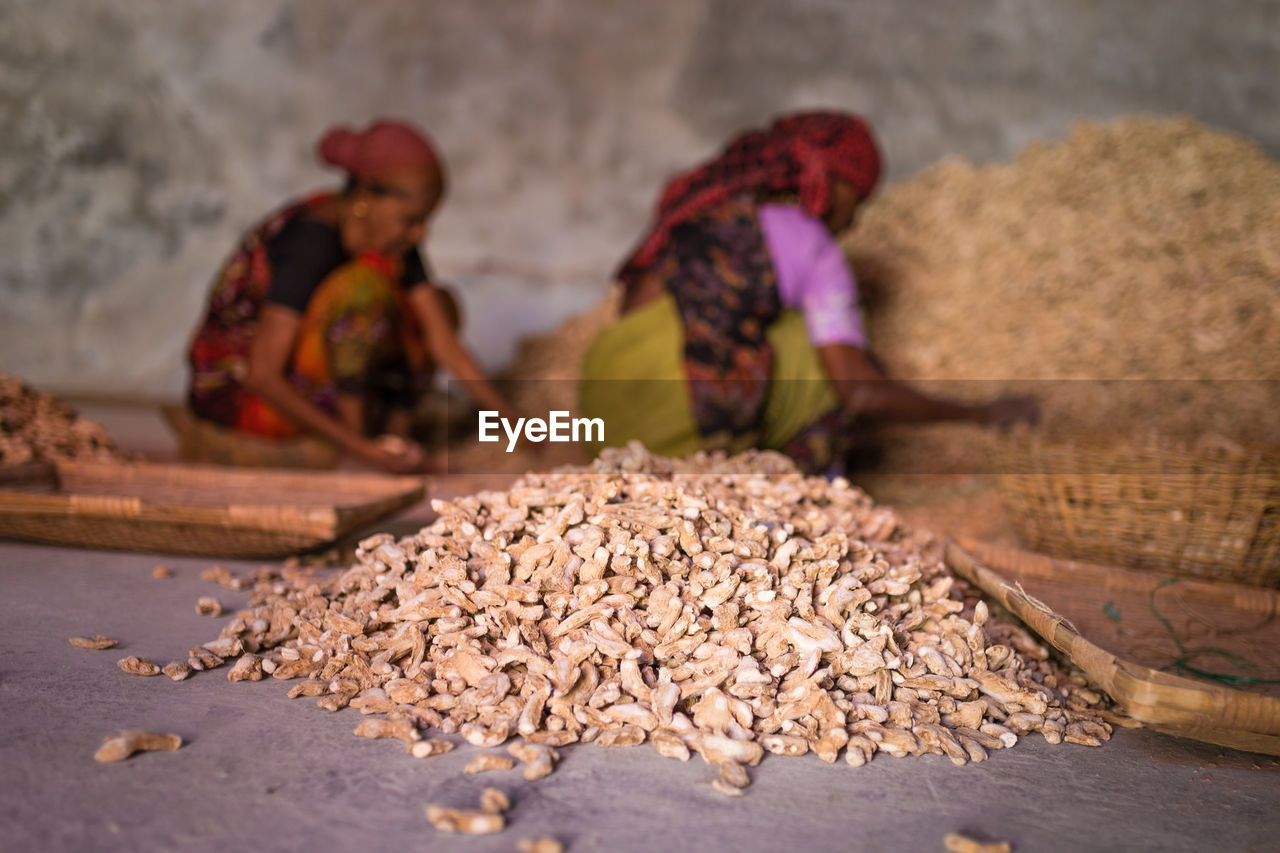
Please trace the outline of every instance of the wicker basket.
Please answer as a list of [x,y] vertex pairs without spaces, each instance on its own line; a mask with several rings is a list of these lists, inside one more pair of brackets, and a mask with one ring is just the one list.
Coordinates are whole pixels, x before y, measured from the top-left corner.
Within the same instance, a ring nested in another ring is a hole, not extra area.
[[245,558],[279,557],[325,545],[346,534],[421,499],[425,489],[422,478],[357,473],[311,472],[147,464],[63,462],[21,466],[0,472],[0,537],[79,547]]
[[1221,443],[1211,447],[1188,447],[1152,439],[1136,445],[1094,441],[1052,442],[1023,434],[999,445],[993,459],[1006,509],[1027,548],[1059,556],[1201,578],[1270,587],[1280,586],[1280,455]]

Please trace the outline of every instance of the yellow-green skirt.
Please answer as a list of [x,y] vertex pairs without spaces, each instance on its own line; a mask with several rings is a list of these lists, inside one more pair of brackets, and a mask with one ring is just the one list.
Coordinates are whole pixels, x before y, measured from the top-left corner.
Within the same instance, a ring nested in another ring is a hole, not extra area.
[[699,450],[722,449],[735,453],[752,447],[781,450],[809,426],[838,408],[838,400],[809,340],[802,315],[795,311],[784,311],[766,334],[775,354],[770,390],[758,428],[740,435],[701,435],[691,410],[683,363],[683,328],[675,301],[668,293],[648,304],[628,313],[600,333],[585,356],[579,391],[579,415],[604,420],[604,441],[594,449],[640,440],[652,453],[681,457]]

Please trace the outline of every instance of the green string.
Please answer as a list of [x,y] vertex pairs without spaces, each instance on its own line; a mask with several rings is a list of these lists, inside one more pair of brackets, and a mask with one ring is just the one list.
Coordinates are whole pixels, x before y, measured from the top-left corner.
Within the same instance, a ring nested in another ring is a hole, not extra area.
[[1280,679],[1270,679],[1229,675],[1207,671],[1191,665],[1190,661],[1198,657],[1206,655],[1218,656],[1240,669],[1248,671],[1258,669],[1250,661],[1228,650],[1214,647],[1197,647],[1188,649],[1181,641],[1169,620],[1160,613],[1156,606],[1155,597],[1159,590],[1178,581],[1178,577],[1169,577],[1152,589],[1149,595],[1149,606],[1153,615],[1166,629],[1179,651],[1179,656],[1169,663],[1159,668],[1162,672],[1171,668],[1180,675],[1188,673],[1209,680],[1228,685],[1267,684],[1280,684]]

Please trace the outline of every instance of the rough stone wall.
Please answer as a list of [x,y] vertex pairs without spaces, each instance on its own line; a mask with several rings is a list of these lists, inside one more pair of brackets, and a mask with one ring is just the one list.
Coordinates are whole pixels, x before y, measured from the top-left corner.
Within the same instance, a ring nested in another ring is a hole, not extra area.
[[886,151],[892,180],[952,153],[983,163],[1008,159],[1031,139],[1060,139],[1075,118],[1179,112],[1257,140],[1273,157],[1280,155],[1280,5],[1269,0],[1131,0],[1127,2],[970,0],[928,5],[867,0],[496,0],[399,2],[395,0],[190,0],[103,4],[80,0],[0,0],[0,359],[0,367],[57,392],[174,398],[184,386],[183,350],[215,270],[242,230],[286,198],[337,182],[312,159],[312,143],[327,125],[390,113],[412,117],[432,131],[450,164],[452,195],[433,224],[426,248],[441,278],[459,286],[472,345],[491,369],[511,358],[516,336],[543,329],[602,296],[611,268],[638,236],[662,178],[711,152],[729,134],[784,110],[819,105],[858,110],[873,119]]

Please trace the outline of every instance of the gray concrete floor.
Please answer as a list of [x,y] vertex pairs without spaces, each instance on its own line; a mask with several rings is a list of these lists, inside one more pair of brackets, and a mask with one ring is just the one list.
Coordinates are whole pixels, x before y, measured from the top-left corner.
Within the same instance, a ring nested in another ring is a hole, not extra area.
[[[1275,850],[1280,833],[1280,761],[1137,730],[1122,730],[1104,747],[1048,746],[1036,735],[978,765],[957,767],[938,757],[895,759],[881,755],[864,768],[824,764],[814,757],[765,757],[743,799],[729,800],[708,787],[714,774],[696,758],[686,764],[660,758],[648,747],[612,750],[588,745],[568,748],[555,774],[530,784],[514,772],[463,775],[462,768],[479,751],[467,745],[427,761],[409,758],[397,743],[356,739],[357,711],[327,713],[308,700],[286,699],[287,682],[229,683],[224,671],[198,674],[187,682],[124,675],[114,661],[132,654],[165,663],[216,635],[222,621],[195,614],[195,598],[214,594],[230,609],[247,597],[198,580],[213,560],[87,551],[6,542],[0,545],[0,713],[5,732],[0,747],[0,848],[10,851],[169,850],[432,850],[513,851],[517,839],[552,834],[576,850],[940,850],[946,832],[1012,842],[1016,850]],[[515,803],[509,828],[500,835],[478,838],[441,836],[424,820],[424,803],[472,806],[488,784],[506,790]],[[119,764],[98,764],[91,758],[104,735],[133,728],[179,733],[187,743],[177,752],[144,754]],[[90,652],[69,646],[67,637],[97,633],[119,639],[117,649]],[[161,561],[176,571],[174,579],[154,580],[150,570]],[[257,563],[221,562],[236,571],[250,571]]]
[[[519,839],[553,835],[574,851],[797,850],[941,850],[948,831],[1012,843],[1016,851],[1093,850],[1280,850],[1280,759],[1238,752],[1140,730],[1121,730],[1102,748],[1047,744],[1036,735],[980,764],[957,767],[939,757],[896,759],[881,755],[864,768],[824,764],[815,757],[765,757],[744,797],[729,800],[709,787],[714,775],[697,757],[685,764],[661,758],[649,747],[613,750],[588,745],[567,748],[555,774],[529,784],[516,771],[466,776],[461,769],[479,750],[464,744],[442,757],[411,759],[397,743],[359,739],[351,733],[362,718],[354,709],[328,714],[309,700],[289,700],[287,682],[229,683],[224,671],[200,674],[183,683],[124,675],[114,662],[131,654],[166,663],[216,635],[223,621],[195,614],[196,597],[215,594],[230,611],[248,597],[199,580],[200,571],[216,563],[244,573],[259,563],[69,549],[0,542],[0,839],[2,851],[210,850],[513,851]],[[473,807],[484,786],[501,787],[514,802],[506,831],[487,837],[442,836],[424,819],[424,803]],[[118,764],[99,764],[91,758],[104,735],[135,728],[178,733],[187,742],[178,752],[143,754]],[[103,634],[121,641],[116,649],[89,652],[68,645],[68,636]],[[421,504],[374,528],[408,533],[427,516]],[[150,572],[158,562],[173,568],[176,577],[157,581]],[[137,432],[120,443],[141,450],[146,436]]]

